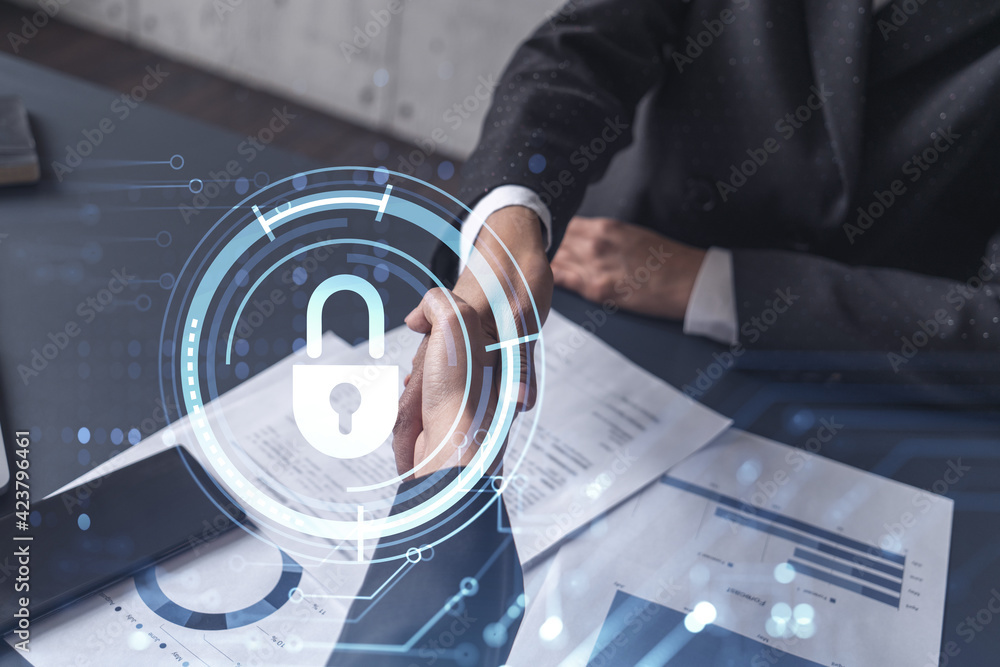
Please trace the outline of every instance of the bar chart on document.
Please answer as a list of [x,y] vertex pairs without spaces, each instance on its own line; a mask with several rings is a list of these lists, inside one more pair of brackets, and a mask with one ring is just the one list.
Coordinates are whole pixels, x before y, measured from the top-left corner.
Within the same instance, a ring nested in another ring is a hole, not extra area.
[[[689,635],[691,656],[707,657],[699,643],[708,642],[711,635],[726,630],[753,641],[755,654],[768,647],[766,655],[799,665],[802,658],[825,665],[917,664],[940,645],[951,522],[951,503],[944,498],[747,435],[729,445],[709,447],[663,476],[652,493],[644,495],[636,512],[648,519],[661,508],[670,508],[669,533],[685,545],[686,556],[675,559],[688,583],[687,599],[677,607],[682,624],[701,601],[709,603],[715,615],[713,633]],[[618,605],[632,585],[619,587]],[[652,559],[644,565],[651,571],[658,566]]]
[[[777,580],[791,578],[794,572],[816,581],[802,590],[833,604],[849,595],[857,595],[900,609],[905,579],[906,556],[782,514],[750,506],[745,502],[710,489],[666,475],[661,483],[707,500],[705,523],[731,523],[740,528],[741,560],[754,550],[749,547],[756,537],[762,562],[774,565]],[[910,575],[907,592],[912,599],[908,604],[911,609],[918,609],[920,593],[919,587],[920,575]],[[732,568],[732,562],[710,552],[704,552],[704,558],[717,559]],[[911,569],[920,568],[922,564],[910,562]],[[720,544],[719,553],[725,552]]]
[[922,666],[940,651],[952,516],[951,500],[733,429],[671,470],[629,502],[561,549],[521,627],[509,664],[527,664],[528,656],[544,656],[547,663],[564,666],[731,664],[790,667]]

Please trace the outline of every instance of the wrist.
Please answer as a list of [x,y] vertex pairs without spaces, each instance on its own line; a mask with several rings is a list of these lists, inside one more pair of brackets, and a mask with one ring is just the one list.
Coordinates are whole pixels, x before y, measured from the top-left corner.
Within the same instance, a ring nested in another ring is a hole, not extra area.
[[[551,302],[552,288],[552,274],[545,248],[545,240],[541,222],[532,209],[521,206],[509,206],[496,211],[489,216],[476,241],[476,246],[482,258],[498,276],[507,276],[511,283],[522,283],[518,273],[522,273],[543,321],[547,315]],[[467,270],[460,275],[454,291],[459,294],[485,318],[491,318],[491,310],[489,302],[471,271]]]
[[696,248],[684,246],[683,251],[675,253],[676,269],[675,278],[668,283],[665,303],[669,304],[667,316],[673,319],[683,320],[691,299],[697,277],[705,258],[706,251]]

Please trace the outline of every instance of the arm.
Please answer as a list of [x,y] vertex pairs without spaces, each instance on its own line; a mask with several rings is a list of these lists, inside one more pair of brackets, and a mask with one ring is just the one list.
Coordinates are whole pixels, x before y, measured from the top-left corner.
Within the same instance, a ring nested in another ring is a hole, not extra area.
[[[372,596],[373,600],[357,599],[350,608],[346,624],[328,664],[340,666],[367,665],[406,666],[420,662],[462,664],[455,651],[469,659],[469,664],[502,665],[517,629],[523,607],[521,569],[502,502],[488,474],[458,502],[458,510],[439,523],[431,522],[413,534],[378,543],[359,596]],[[406,320],[411,329],[427,334],[421,347],[423,375],[429,385],[421,394],[422,430],[412,444],[393,439],[398,469],[402,473],[421,463],[417,477],[401,484],[391,514],[398,514],[424,502],[453,480],[477,453],[474,439],[462,450],[445,442],[457,414],[459,430],[469,432],[476,429],[475,413],[482,399],[487,402],[487,415],[492,411],[497,395],[479,396],[472,392],[467,403],[462,403],[466,369],[471,366],[472,387],[482,387],[483,370],[497,362],[497,354],[484,351],[487,344],[475,310],[456,297],[457,315],[441,290],[431,290]],[[401,560],[377,561],[406,552],[409,547],[419,550],[420,558],[408,571],[396,576]],[[462,317],[470,336],[471,360],[462,341],[450,338],[460,330],[458,317]],[[404,393],[415,393],[417,383],[411,376]],[[378,595],[372,595],[390,579],[394,582]]]
[[541,26],[514,54],[496,89],[493,106],[485,119],[481,141],[463,168],[462,200],[472,204],[493,188],[506,184],[521,184],[536,193],[551,212],[555,247],[589,184],[601,178],[613,155],[630,143],[633,118],[639,100],[662,79],[671,44],[679,38],[679,28],[689,3],[642,0],[575,0],[566,5],[555,19]]
[[[671,43],[678,38],[678,29],[688,4],[647,0],[572,0],[518,49],[499,82],[492,107],[485,120],[481,142],[463,168],[462,200],[473,206],[489,192],[503,185],[520,185],[537,194],[545,214],[536,213],[538,206],[511,205],[493,212],[484,210],[485,226],[476,239],[476,248],[507,289],[502,297],[508,300],[519,336],[538,333],[551,305],[553,282],[547,254],[552,255],[574,210],[578,207],[588,183],[599,180],[614,153],[626,147],[631,139],[631,126],[638,101],[661,79]],[[453,291],[477,310],[487,336],[496,336],[489,300],[469,271],[461,273]],[[400,401],[397,439],[412,443],[419,432],[419,390]],[[532,407],[536,389],[530,363],[522,365],[521,407]],[[414,361],[413,379],[422,388],[420,358]],[[534,345],[522,345],[521,355],[531,360]],[[592,142],[600,142],[601,151],[591,149]],[[551,221],[542,227],[547,214]]]
[[[741,341],[757,348],[868,350],[886,351],[890,365],[897,371],[920,349],[947,351],[996,351],[1000,345],[1000,236],[994,238],[979,265],[970,265],[966,281],[957,281],[893,269],[851,266],[815,256],[775,250],[733,250],[733,270]],[[762,320],[762,314],[777,298],[779,308],[785,309],[770,326]],[[776,294],[776,289],[789,298]]]

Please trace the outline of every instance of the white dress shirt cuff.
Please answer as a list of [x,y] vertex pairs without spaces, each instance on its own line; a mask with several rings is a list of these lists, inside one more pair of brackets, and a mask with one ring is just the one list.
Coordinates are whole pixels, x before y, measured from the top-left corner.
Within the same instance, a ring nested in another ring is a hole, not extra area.
[[543,226],[546,252],[552,245],[552,227],[550,211],[533,190],[519,185],[502,185],[491,191],[478,202],[462,225],[462,232],[460,255],[460,271],[463,270],[472,250],[474,244],[488,217],[497,210],[512,206],[522,206],[531,210],[537,215]]
[[732,255],[730,251],[721,248],[711,247],[707,252],[696,278],[684,317],[683,328],[684,333],[704,336],[721,343],[732,345],[738,343],[738,329]]

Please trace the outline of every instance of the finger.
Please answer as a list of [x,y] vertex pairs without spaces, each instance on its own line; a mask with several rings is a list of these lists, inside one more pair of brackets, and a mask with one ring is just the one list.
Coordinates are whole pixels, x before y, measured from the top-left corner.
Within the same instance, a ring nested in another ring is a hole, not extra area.
[[396,422],[393,429],[393,447],[398,474],[401,474],[413,468],[414,462],[414,449],[416,445],[417,438],[423,430],[422,407],[422,387],[423,363],[428,340],[424,338],[414,357],[413,368],[403,393],[400,398]]
[[534,358],[535,341],[531,341],[519,347],[522,361],[519,387],[516,407],[518,411],[525,411],[530,410],[534,407],[537,396],[537,376]]

